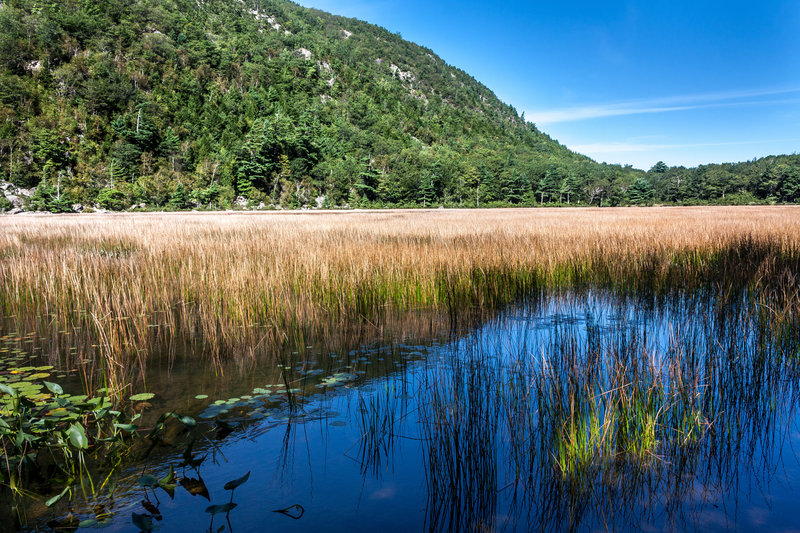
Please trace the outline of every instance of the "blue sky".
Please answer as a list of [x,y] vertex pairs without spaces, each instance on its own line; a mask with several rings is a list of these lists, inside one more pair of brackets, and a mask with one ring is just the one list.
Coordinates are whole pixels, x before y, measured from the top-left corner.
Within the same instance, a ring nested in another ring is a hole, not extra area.
[[471,74],[551,136],[575,150],[600,161],[627,164],[647,169],[660,159],[671,165],[695,166],[703,163],[741,161],[772,154],[800,153],[800,1],[676,0],[627,1],[520,1],[320,0],[299,0],[299,4],[378,24],[434,51],[447,62]]

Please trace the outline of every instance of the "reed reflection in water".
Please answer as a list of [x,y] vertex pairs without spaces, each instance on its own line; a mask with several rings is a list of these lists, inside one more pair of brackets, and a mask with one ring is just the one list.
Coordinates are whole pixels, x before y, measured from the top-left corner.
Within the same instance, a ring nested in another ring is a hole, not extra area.
[[[781,313],[780,295],[752,291],[721,293],[712,288],[662,295],[626,294],[595,290],[544,292],[481,320],[454,328],[449,336],[433,334],[435,320],[419,320],[419,336],[407,330],[394,340],[371,341],[345,351],[305,342],[308,351],[290,349],[277,366],[229,368],[210,399],[187,401],[180,411],[197,417],[200,423],[191,436],[179,437],[171,448],[156,448],[145,462],[132,465],[117,482],[115,525],[129,524],[130,512],[141,512],[142,489],[136,483],[144,469],[162,477],[172,466],[183,476],[203,480],[214,504],[226,482],[252,472],[247,484],[236,490],[237,508],[226,525],[237,532],[265,528],[293,531],[364,528],[390,530],[718,529],[792,526],[794,504],[790,484],[800,477],[800,466],[793,449],[800,449],[800,434],[797,432],[798,332],[795,312]],[[162,529],[208,527],[207,501],[177,491],[174,501],[162,507]],[[149,375],[151,385],[169,381],[177,391],[206,390],[214,371],[200,372],[191,360],[169,365],[169,375]],[[181,438],[195,439],[195,457],[208,457],[196,473],[181,471]],[[234,431],[220,441],[218,419],[203,417],[211,409]],[[295,519],[271,511],[302,505],[302,517]],[[275,383],[267,396],[256,392],[264,383]],[[216,406],[215,398],[236,397]]]
[[463,530],[598,527],[707,527],[704,516],[717,513],[714,501],[739,502],[736,492],[751,484],[766,483],[789,463],[797,469],[796,457],[782,457],[797,412],[798,338],[776,337],[768,316],[760,312],[747,293],[722,301],[700,292],[656,299],[616,298],[599,294],[566,294],[505,313],[451,346],[451,352],[431,361],[421,378],[418,401],[428,494],[427,519],[430,529]]

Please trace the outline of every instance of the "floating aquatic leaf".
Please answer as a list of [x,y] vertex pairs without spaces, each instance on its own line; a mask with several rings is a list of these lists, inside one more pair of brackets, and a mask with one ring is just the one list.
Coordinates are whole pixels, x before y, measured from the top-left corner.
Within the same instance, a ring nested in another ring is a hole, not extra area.
[[215,418],[217,416],[223,413],[224,409],[216,405],[212,405],[207,408],[199,413],[198,415],[200,418],[207,419]]
[[55,383],[49,382],[47,381],[43,381],[43,383],[48,390],[55,395],[59,395],[63,394],[63,390],[61,386]]
[[234,490],[243,484],[249,479],[250,475],[250,470],[245,475],[237,479],[227,482],[224,486],[224,490]]
[[144,475],[139,479],[138,484],[143,487],[153,489],[158,486],[158,479],[151,475]]
[[155,395],[156,394],[150,393],[140,393],[130,397],[131,402],[132,401],[146,401],[152,399]]
[[78,527],[81,528],[87,528],[96,526],[98,523],[97,519],[91,518],[90,519],[86,519],[79,522]]
[[196,397],[194,398],[200,400],[207,399],[208,397],[208,395],[202,394],[194,396]]

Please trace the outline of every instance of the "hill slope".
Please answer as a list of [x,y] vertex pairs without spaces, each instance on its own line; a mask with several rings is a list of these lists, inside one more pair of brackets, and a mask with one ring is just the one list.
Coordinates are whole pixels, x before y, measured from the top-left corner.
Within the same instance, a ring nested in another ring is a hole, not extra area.
[[374,25],[304,8],[282,0],[125,0],[111,3],[94,0],[68,0],[43,7],[31,0],[11,0],[0,6],[0,168],[12,183],[28,188],[40,184],[38,200],[49,209],[99,201],[104,206],[121,208],[133,204],[182,207],[195,203],[226,206],[238,195],[267,205],[360,205],[453,203],[522,202],[526,192],[532,200],[531,176],[544,176],[550,169],[553,178],[595,165],[545,136],[465,72],[445,64],[436,54]]
[[733,165],[710,165],[689,169],[658,164],[647,172],[625,166],[598,164],[565,148],[524,120],[483,85],[464,72],[446,64],[431,51],[371,24],[300,7],[286,0],[70,0],[43,5],[35,0],[4,0],[0,8],[0,213],[13,207],[70,212],[74,204],[97,205],[109,209],[256,206],[458,206],[572,204],[800,202],[800,155],[774,157]]

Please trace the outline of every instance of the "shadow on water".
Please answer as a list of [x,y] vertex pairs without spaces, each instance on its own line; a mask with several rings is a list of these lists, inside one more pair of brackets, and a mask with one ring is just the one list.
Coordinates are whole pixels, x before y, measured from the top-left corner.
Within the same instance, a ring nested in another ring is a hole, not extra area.
[[[796,315],[779,311],[780,298],[744,292],[722,296],[710,290],[647,297],[588,290],[543,294],[512,306],[472,326],[449,329],[427,317],[417,335],[412,329],[345,348],[303,341],[268,364],[257,361],[228,368],[204,367],[187,354],[147,368],[147,387],[156,394],[150,412],[166,406],[198,422],[193,426],[171,419],[148,420],[150,424],[165,423],[165,431],[133,455],[138,457],[116,480],[112,496],[59,503],[60,525],[96,526],[102,508],[102,525],[118,531],[146,530],[154,524],[165,530],[293,530],[412,529],[417,530],[730,529],[790,526],[794,504],[789,487],[800,479],[797,386],[800,361]],[[30,509],[27,529],[46,529],[47,513]]]

